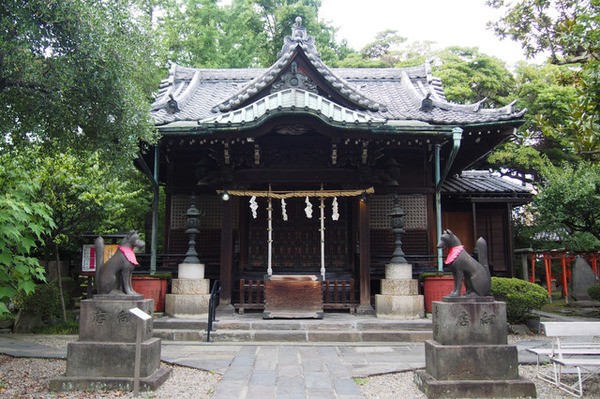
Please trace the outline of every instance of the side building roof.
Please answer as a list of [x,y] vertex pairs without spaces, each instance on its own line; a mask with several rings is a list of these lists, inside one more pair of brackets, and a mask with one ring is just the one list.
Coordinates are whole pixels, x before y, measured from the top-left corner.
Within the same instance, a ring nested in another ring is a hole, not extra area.
[[530,201],[534,194],[534,190],[530,187],[493,173],[489,171],[473,170],[467,170],[458,175],[450,176],[447,178],[442,186],[442,194],[446,197],[478,199],[500,199],[504,200],[513,198],[515,203],[525,203]]

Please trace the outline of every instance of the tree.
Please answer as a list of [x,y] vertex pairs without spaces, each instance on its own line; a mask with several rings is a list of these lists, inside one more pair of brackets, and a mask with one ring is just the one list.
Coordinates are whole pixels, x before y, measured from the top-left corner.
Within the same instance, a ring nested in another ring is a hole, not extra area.
[[480,53],[477,48],[448,47],[435,54],[434,65],[434,74],[441,79],[444,84],[444,92],[449,100],[459,103],[473,103],[486,99],[483,107],[496,107],[505,105],[512,101],[512,94],[515,88],[514,77],[507,68],[505,62],[495,57]]
[[562,169],[551,165],[542,169],[545,183],[539,194],[535,197],[532,208],[534,212],[539,230],[556,232],[571,250],[600,250],[600,165],[583,162],[576,166],[566,164]]
[[383,31],[376,34],[375,41],[366,45],[361,51],[364,59],[371,60],[378,60],[383,62],[387,66],[392,67],[399,63],[404,55],[400,49],[400,46],[408,40],[406,38],[398,35],[396,30],[388,30]]
[[515,1],[501,0],[487,0],[487,4],[494,8],[503,10],[505,14],[501,19],[489,24],[500,38],[508,37],[521,44],[526,56],[532,57],[541,53],[549,53],[551,62],[555,64],[563,64],[586,63],[600,58],[599,48],[600,44],[600,3],[596,0],[519,0]]
[[600,3],[596,0],[521,0],[517,1],[487,0],[488,5],[505,11],[504,17],[490,25],[501,38],[508,37],[522,44],[526,56],[534,56],[540,54],[549,54],[549,62],[558,65],[572,65],[576,67],[575,86],[578,91],[577,99],[571,103],[561,125],[557,126],[540,119],[541,124],[549,135],[566,141],[578,157],[595,162],[600,161],[600,142],[598,134],[598,121],[600,113]]
[[99,2],[92,0],[14,0],[0,3],[0,103],[4,104],[0,111],[0,130],[9,145],[27,145],[33,139],[56,148],[91,148],[104,150],[104,156],[136,154],[140,140],[154,140],[153,131],[149,118],[147,97],[134,78],[142,71],[152,71],[155,65],[146,63],[154,43],[132,16],[129,0],[107,0]]
[[45,281],[44,270],[33,253],[36,246],[42,242],[44,234],[54,227],[51,209],[39,199],[38,195],[40,186],[35,180],[35,174],[22,170],[19,166],[29,160],[9,151],[5,151],[0,158],[0,200],[0,314],[8,312],[7,302],[19,292],[31,293],[34,289],[37,281]]
[[536,184],[542,182],[541,171],[547,161],[561,168],[564,163],[576,164],[578,159],[574,151],[569,150],[570,146],[569,142],[564,136],[553,134],[546,127],[551,126],[558,126],[568,119],[570,104],[577,99],[578,94],[575,85],[575,72],[564,66],[558,66],[550,64],[536,65],[525,63],[519,63],[514,71],[515,75],[516,87],[513,96],[518,99],[517,107],[527,109],[524,119],[524,123],[510,141],[497,148],[488,158],[489,167],[500,170],[504,173],[513,177]]
[[231,68],[268,67],[276,61],[286,35],[290,35],[295,18],[299,15],[303,20],[303,24],[315,39],[323,60],[331,65],[335,65],[340,56],[345,56],[351,52],[345,43],[338,45],[334,41],[335,29],[327,24],[318,20],[319,0],[264,0],[260,1],[240,0],[233,0],[229,5],[221,6],[219,0],[179,0],[165,5],[157,30],[162,33],[167,47],[169,60],[186,66],[210,68]]
[[[10,150],[0,155],[3,174],[0,178],[0,188],[7,190],[8,196],[0,198],[0,231],[6,232],[10,242],[0,243],[3,255],[16,250],[24,255],[30,263],[33,279],[21,273],[20,278],[30,282],[36,279],[43,279],[43,269],[39,268],[36,257],[45,258],[47,265],[51,259],[56,260],[58,283],[64,318],[66,318],[60,275],[58,267],[59,253],[76,252],[80,250],[73,239],[84,232],[107,233],[143,228],[145,216],[150,208],[151,193],[143,175],[130,164],[114,169],[106,164],[98,151],[88,152],[86,158],[75,152],[60,153],[48,156],[39,145]],[[14,295],[22,282],[17,282],[15,287],[6,293],[7,297]],[[9,257],[4,261],[0,255],[0,262],[10,266],[14,263]],[[32,238],[26,235],[29,230],[36,235]],[[25,183],[19,182],[23,175],[26,179]],[[21,289],[30,289],[30,284]]]
[[114,170],[103,163],[98,152],[89,153],[85,158],[68,152],[56,154],[50,157],[35,157],[37,173],[35,178],[40,184],[40,190],[38,195],[53,212],[54,225],[43,237],[47,262],[53,252],[57,270],[57,281],[63,318],[66,322],[66,314],[59,263],[61,250],[66,251],[68,247],[73,245],[73,238],[87,231],[99,234],[117,231],[125,231],[143,226],[143,219],[150,207],[151,200],[149,191],[142,186],[139,172],[135,173],[132,165]]

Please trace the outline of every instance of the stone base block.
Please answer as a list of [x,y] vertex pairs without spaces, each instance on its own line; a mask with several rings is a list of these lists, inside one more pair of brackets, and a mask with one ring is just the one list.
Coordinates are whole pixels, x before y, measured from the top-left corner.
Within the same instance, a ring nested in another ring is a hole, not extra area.
[[452,298],[444,297],[442,302],[437,301],[433,302],[433,339],[443,345],[501,345],[507,343],[507,330],[506,307],[505,302],[494,301],[493,297],[459,298]]
[[425,344],[426,372],[438,381],[447,380],[512,380],[519,378],[518,367],[518,353],[515,345],[454,345],[450,346],[442,345],[429,339]]
[[428,398],[532,398],[536,398],[536,389],[533,382],[522,378],[511,380],[498,380],[494,381],[476,380],[466,380],[438,381],[430,375],[424,370],[417,370],[414,374],[414,381],[420,390],[426,394]]
[[171,293],[174,294],[205,295],[210,293],[210,279],[173,279],[172,282]]
[[418,295],[418,280],[396,279],[385,279],[381,281],[381,294],[384,295],[407,296],[411,296]]
[[[109,377],[130,378],[134,377],[136,343],[84,342],[78,341],[67,344],[67,358],[66,377]],[[148,377],[154,374],[160,365],[161,342],[159,338],[151,338],[141,343],[141,360],[140,377]]]
[[[137,317],[128,311],[137,307],[151,316],[153,316],[154,300],[150,299],[143,299],[143,295],[140,300],[125,300],[91,299],[82,300],[80,306],[80,316],[79,341],[89,342],[125,342],[136,343]],[[152,337],[152,319],[145,321],[142,336],[142,342]]]
[[397,319],[412,319],[419,318],[424,311],[424,299],[423,295],[405,296],[379,295],[375,295],[375,304],[376,314],[378,318]]
[[404,279],[408,280],[412,279],[412,264],[396,263],[385,264],[385,279]]
[[210,295],[197,295],[181,294],[177,295],[173,294],[166,294],[165,311],[170,317],[189,318],[202,318],[207,317],[208,313]]
[[203,264],[182,263],[178,265],[178,276],[177,274],[178,279],[204,279],[205,271],[205,265]]
[[[84,377],[60,375],[50,380],[49,387],[50,391],[93,391],[110,390],[133,391],[134,385],[134,379],[123,377]],[[147,377],[140,378],[139,383],[139,387],[140,391],[155,391],[167,380],[171,372],[171,368],[162,367],[151,375]]]

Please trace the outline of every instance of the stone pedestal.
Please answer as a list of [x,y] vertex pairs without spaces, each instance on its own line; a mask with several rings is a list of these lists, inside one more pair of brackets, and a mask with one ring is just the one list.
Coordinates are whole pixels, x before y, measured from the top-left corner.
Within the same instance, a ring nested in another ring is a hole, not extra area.
[[204,264],[180,263],[178,271],[178,278],[172,280],[171,293],[166,295],[165,306],[165,311],[169,316],[179,318],[206,318],[208,314],[210,294],[210,281],[204,278]]
[[375,302],[376,314],[378,318],[399,319],[412,319],[419,318],[424,312],[424,297],[418,294],[418,281],[412,278],[412,265],[405,263],[398,264],[392,263],[386,265],[385,274],[385,279],[381,281],[381,294],[375,295]]
[[[66,373],[51,380],[49,389],[59,391],[82,390],[102,390],[106,389],[133,390],[135,362],[136,340],[138,318],[128,310],[137,307],[152,316],[153,310],[153,299],[145,299],[140,295],[97,295],[92,299],[81,301],[79,340],[68,344]],[[152,338],[152,319],[142,321],[141,349],[140,390],[155,390],[169,377],[170,369],[160,367],[161,342],[159,338]]]
[[506,398],[527,397],[536,397],[535,385],[530,381],[520,377],[518,371],[518,353],[515,345],[507,345],[506,303],[494,301],[493,297],[457,298],[444,297],[442,302],[433,302],[433,339],[425,342],[426,369],[415,372],[415,384],[430,398],[450,398],[461,397],[465,398],[500,397]]

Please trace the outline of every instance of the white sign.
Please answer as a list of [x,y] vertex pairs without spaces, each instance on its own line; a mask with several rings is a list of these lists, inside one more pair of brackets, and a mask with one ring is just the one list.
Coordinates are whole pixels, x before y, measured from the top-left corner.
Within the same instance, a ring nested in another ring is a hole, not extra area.
[[146,313],[140,309],[136,307],[136,308],[129,309],[130,313],[134,314],[136,316],[141,319],[145,321],[151,319],[151,316]]

